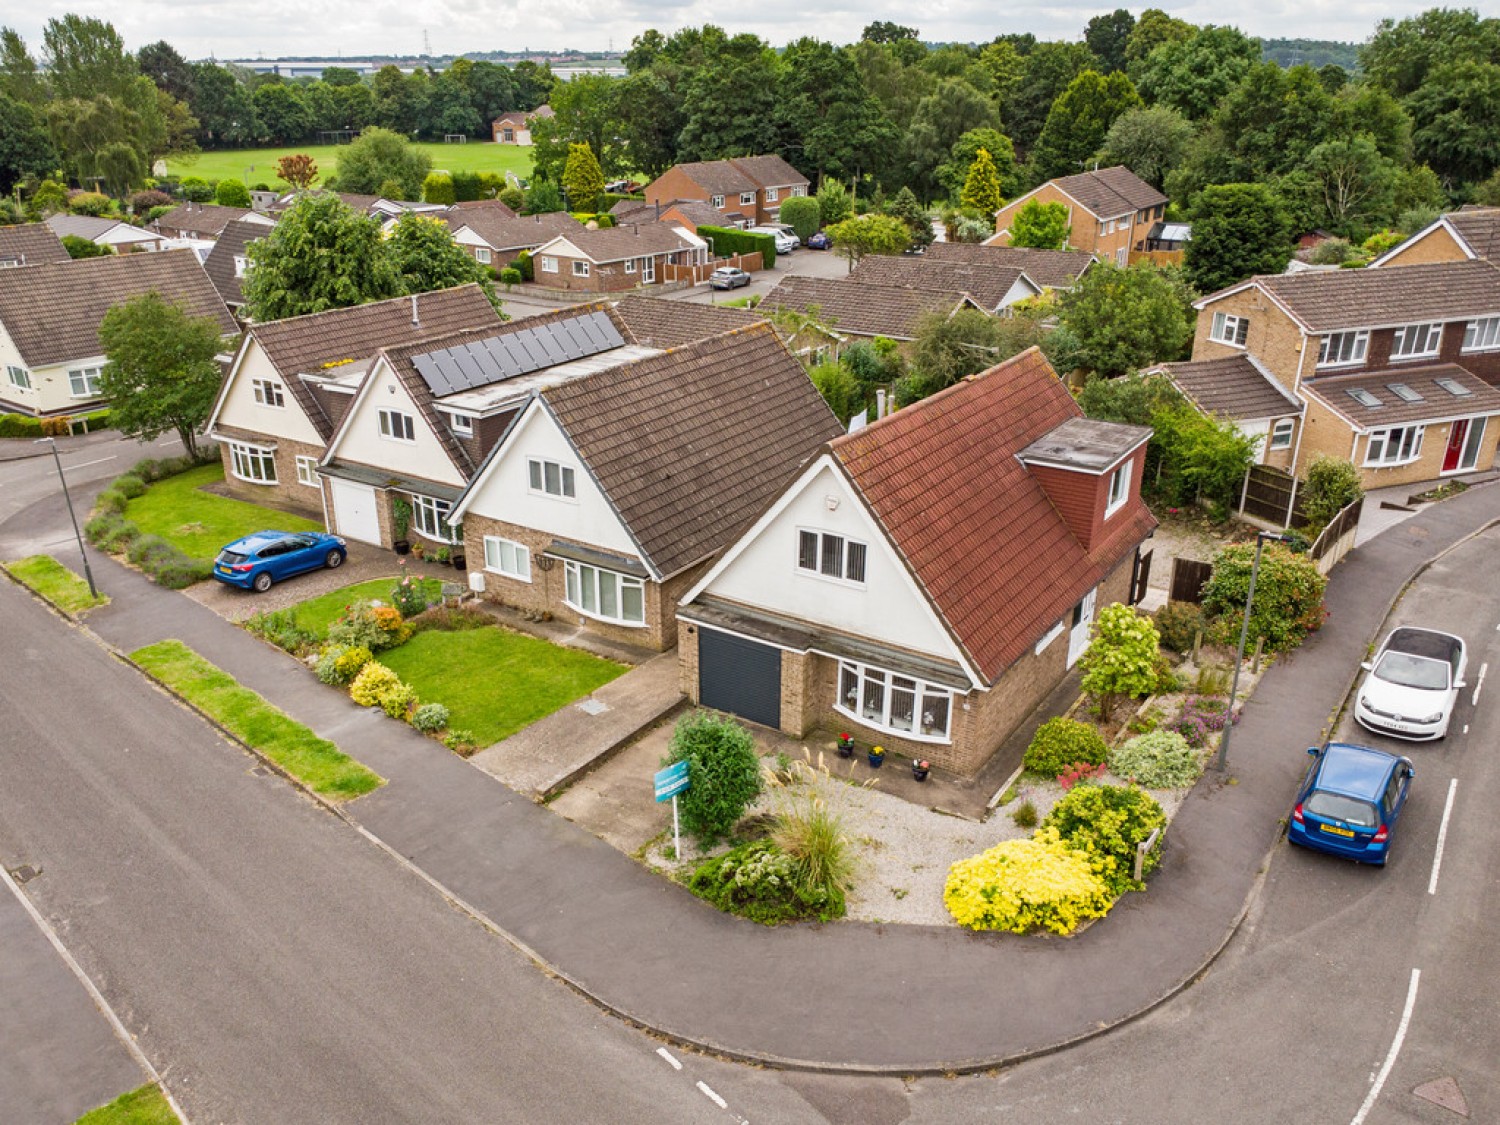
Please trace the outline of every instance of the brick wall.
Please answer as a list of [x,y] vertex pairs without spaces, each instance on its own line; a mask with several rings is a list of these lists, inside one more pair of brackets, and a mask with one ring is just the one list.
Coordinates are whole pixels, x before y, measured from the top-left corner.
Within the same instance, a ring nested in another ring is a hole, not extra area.
[[[1258,288],[1251,287],[1213,302],[1199,312],[1191,358],[1195,361],[1216,359],[1247,352],[1258,360],[1289,390],[1294,388],[1299,367],[1303,362],[1301,330],[1288,316],[1266,298]],[[1243,349],[1209,339],[1215,312],[1248,318],[1249,322],[1246,344]],[[1302,374],[1311,375],[1316,361],[1316,340],[1309,340],[1310,354]]]
[[[321,459],[325,447],[276,438],[276,449],[273,455],[278,479],[273,485],[243,480],[234,475],[229,440],[219,442],[227,490],[235,496],[249,502],[291,507],[311,518],[323,521],[324,515],[320,499],[320,487],[301,484],[297,477],[296,457],[303,456]],[[258,444],[266,439],[246,434],[244,440],[251,444]]]
[[[573,262],[587,260],[549,254],[558,259],[557,273],[544,272],[539,258],[534,261],[534,282],[545,287],[574,292],[602,293],[627,291],[643,285],[643,279],[639,261],[634,272],[626,273],[624,261],[602,264],[590,263],[588,277],[573,274]],[[665,257],[657,255],[643,255],[657,258],[656,278],[658,282],[662,279],[661,270]]]
[[1445,228],[1438,227],[1416,242],[1409,243],[1401,248],[1383,264],[1381,268],[1420,264],[1461,261],[1467,260],[1465,253]]

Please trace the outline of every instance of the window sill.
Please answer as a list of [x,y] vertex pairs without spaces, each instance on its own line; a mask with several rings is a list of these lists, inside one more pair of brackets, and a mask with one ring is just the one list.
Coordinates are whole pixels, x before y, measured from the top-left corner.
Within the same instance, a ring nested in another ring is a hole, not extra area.
[[1247,351],[1247,345],[1209,337],[1209,342],[1234,349],[1240,351]]
[[279,480],[274,479],[270,480],[257,479],[241,476],[231,472],[230,475],[235,480],[250,484],[271,487],[279,484]]
[[1417,456],[1397,461],[1363,462],[1360,468],[1377,469],[1392,469],[1405,467],[1421,461],[1421,456]]
[[529,575],[523,576],[500,570],[486,566],[483,569],[485,573],[510,580],[528,584],[532,584],[532,579]]
[[606,617],[565,600],[564,605],[591,620],[604,624],[635,629],[644,629],[648,627],[645,621],[631,621]]
[[952,740],[949,734],[934,735],[917,733],[886,726],[850,711],[840,704],[835,702],[834,711],[871,731],[877,731],[883,734],[916,742],[945,745],[951,745]]

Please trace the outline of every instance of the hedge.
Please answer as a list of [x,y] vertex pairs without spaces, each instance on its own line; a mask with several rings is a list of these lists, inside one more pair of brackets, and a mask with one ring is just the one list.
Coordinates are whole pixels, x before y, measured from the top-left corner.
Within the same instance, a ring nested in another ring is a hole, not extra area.
[[759,252],[762,256],[762,267],[768,269],[774,268],[777,255],[774,238],[770,235],[713,226],[699,226],[697,235],[709,242],[715,255],[725,257]]
[[23,438],[36,439],[50,434],[65,435],[69,432],[67,423],[70,416],[75,424],[75,432],[88,433],[108,428],[110,412],[106,409],[83,415],[42,418],[19,414],[0,413],[0,438]]

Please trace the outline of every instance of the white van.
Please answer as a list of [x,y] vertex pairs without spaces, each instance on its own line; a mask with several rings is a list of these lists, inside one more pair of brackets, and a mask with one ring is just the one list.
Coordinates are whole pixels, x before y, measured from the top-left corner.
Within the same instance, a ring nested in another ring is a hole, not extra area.
[[783,254],[790,253],[798,248],[801,244],[795,234],[777,227],[765,226],[747,228],[749,233],[761,234],[773,237],[777,254]]

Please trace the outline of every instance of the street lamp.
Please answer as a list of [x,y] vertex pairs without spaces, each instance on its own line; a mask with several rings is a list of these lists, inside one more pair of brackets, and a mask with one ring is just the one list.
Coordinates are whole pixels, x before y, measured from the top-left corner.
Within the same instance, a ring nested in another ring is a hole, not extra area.
[[1242,627],[1234,670],[1227,712],[1227,720],[1221,736],[1215,768],[1220,773],[1227,771],[1227,755],[1230,738],[1234,725],[1234,709],[1240,672],[1244,658],[1259,566],[1265,542],[1287,542],[1287,536],[1279,533],[1262,531],[1257,534],[1256,548],[1253,560]]
[[64,494],[67,507],[78,544],[91,597],[97,599],[98,595],[85,549],[83,539],[78,525],[56,443],[54,437],[44,437],[35,441],[36,444],[49,444],[53,455]]

